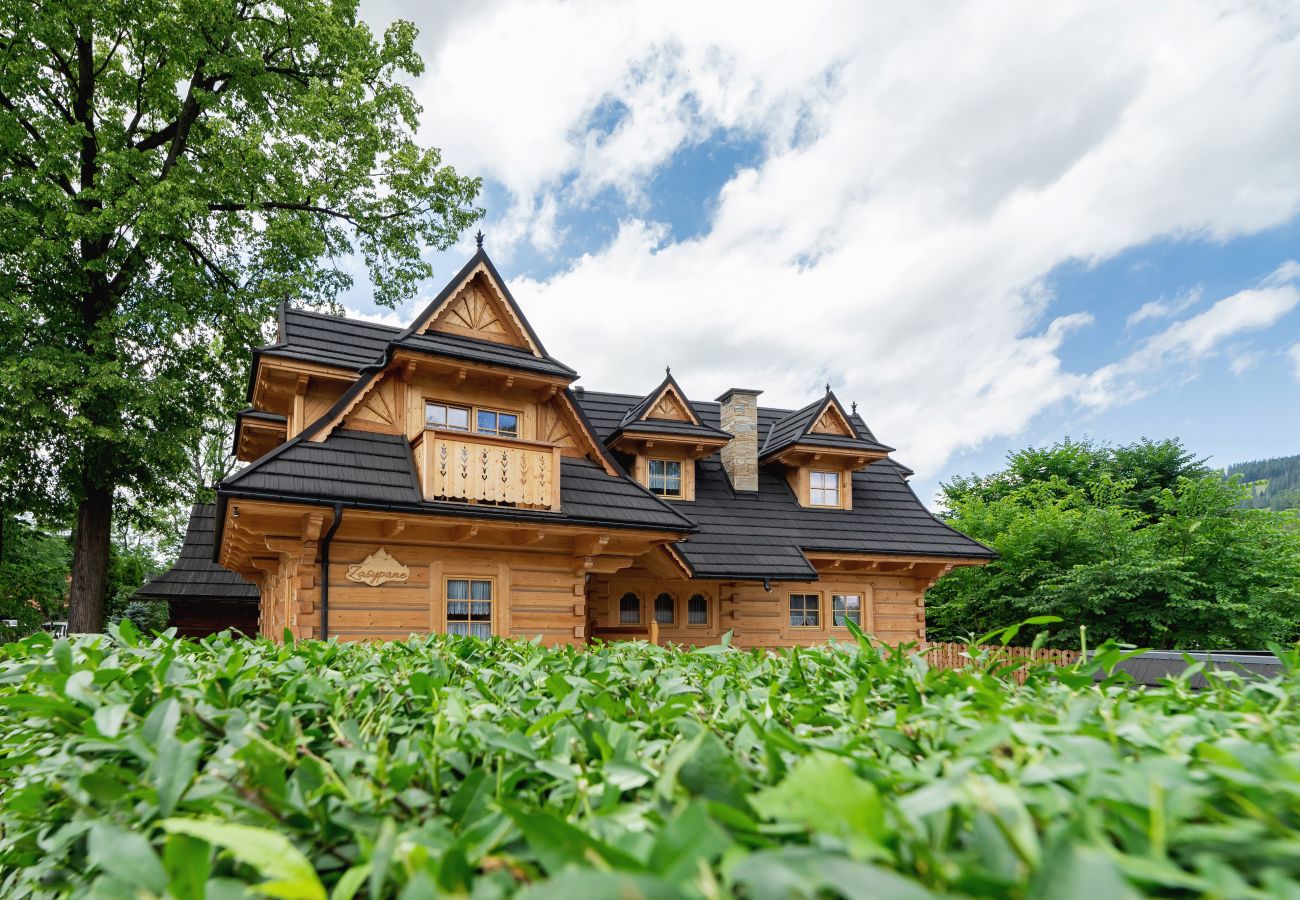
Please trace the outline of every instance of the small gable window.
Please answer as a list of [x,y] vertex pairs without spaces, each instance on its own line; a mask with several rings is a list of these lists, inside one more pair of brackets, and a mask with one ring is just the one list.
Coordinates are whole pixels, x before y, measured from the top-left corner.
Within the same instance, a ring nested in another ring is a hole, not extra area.
[[820,628],[820,594],[789,594],[789,621],[791,627],[810,628]]
[[641,624],[641,601],[637,594],[628,591],[620,598],[619,615],[620,624]]
[[693,626],[708,626],[708,602],[706,597],[701,594],[694,594],[689,598],[688,605],[688,625]]
[[654,611],[654,617],[656,622],[662,625],[672,625],[675,621],[674,599],[671,595],[665,592],[658,595],[655,600]]
[[468,408],[438,403],[426,403],[426,423],[428,427],[452,430],[470,431],[470,412]]
[[649,490],[658,496],[672,498],[682,498],[682,462],[678,460],[650,459],[648,463],[649,483]]
[[832,608],[833,624],[837,627],[846,627],[846,622],[851,621],[860,628],[862,624],[861,612],[862,606],[860,594],[848,594],[840,595],[832,595]]
[[810,477],[810,491],[809,502],[811,506],[840,507],[840,472],[812,471]]

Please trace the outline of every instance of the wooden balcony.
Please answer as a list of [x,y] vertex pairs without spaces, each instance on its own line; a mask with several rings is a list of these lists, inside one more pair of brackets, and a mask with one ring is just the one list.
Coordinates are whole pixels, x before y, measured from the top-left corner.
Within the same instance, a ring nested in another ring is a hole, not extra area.
[[451,500],[553,510],[560,509],[561,453],[559,447],[545,443],[466,432],[428,429],[416,437],[412,444],[424,498],[428,500]]

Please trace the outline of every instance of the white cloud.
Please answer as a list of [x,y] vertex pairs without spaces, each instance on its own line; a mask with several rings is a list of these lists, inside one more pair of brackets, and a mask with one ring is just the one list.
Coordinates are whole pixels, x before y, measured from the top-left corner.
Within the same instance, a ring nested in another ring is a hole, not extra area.
[[[1300,277],[1300,266],[1288,261],[1260,283],[1265,286],[1238,292],[1215,303],[1206,311],[1175,323],[1143,342],[1139,348],[1120,361],[1103,367],[1092,375],[1081,398],[1092,405],[1104,408],[1142,393],[1144,381],[1169,369],[1182,369],[1217,351],[1230,339],[1242,334],[1268,328],[1300,305],[1300,292],[1293,281]],[[1237,362],[1233,361],[1233,371],[1237,372]]]
[[1300,342],[1292,345],[1288,348],[1287,355],[1292,367],[1293,374],[1297,381],[1300,381]]
[[1246,351],[1233,356],[1229,368],[1232,374],[1239,377],[1257,368],[1265,354],[1259,351]]
[[[560,243],[562,214],[611,189],[641,212],[622,221],[613,240],[544,280],[517,279],[511,286],[553,352],[578,367],[592,387],[644,391],[668,362],[692,395],[709,398],[732,383],[759,384],[772,404],[800,405],[828,379],[918,471],[932,471],[955,451],[1023,430],[1037,413],[1062,402],[1113,403],[1121,384],[1143,390],[1143,368],[1199,358],[1294,302],[1293,276],[1220,301],[1201,315],[1175,323],[1128,358],[1096,372],[1068,372],[1058,351],[1079,317],[1053,318],[1043,278],[1068,260],[1096,261],[1161,236],[1227,239],[1287,221],[1300,207],[1300,11],[1284,4],[1078,2],[956,5],[811,3],[767,8],[749,3],[483,3],[432,13],[428,4],[387,2],[368,11],[373,20],[400,12],[425,27],[429,72],[419,83],[425,139],[444,148],[449,162],[502,184],[512,200],[487,226],[494,254],[507,259],[513,245],[553,251]],[[641,206],[649,180],[675,153],[722,131],[747,134],[766,148],[761,164],[737,173],[722,191],[706,234],[677,242]],[[625,112],[609,132],[591,128],[593,113],[620,105]],[[1172,304],[1135,313],[1140,321],[1179,314]]]
[[1172,298],[1162,298],[1158,300],[1146,302],[1130,315],[1126,321],[1126,326],[1131,327],[1145,321],[1171,317],[1185,310],[1199,302],[1203,292],[1202,288],[1198,287],[1184,291]]

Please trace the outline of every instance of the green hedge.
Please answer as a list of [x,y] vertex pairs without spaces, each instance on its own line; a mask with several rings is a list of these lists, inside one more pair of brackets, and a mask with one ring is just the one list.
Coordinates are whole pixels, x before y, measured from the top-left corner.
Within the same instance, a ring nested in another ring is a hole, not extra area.
[[303,898],[454,894],[564,898],[989,896],[993,897],[1300,896],[1300,675],[1252,685],[1228,678],[1197,694],[1182,684],[1145,692],[1113,683],[1095,687],[1088,669],[1034,670],[1023,688],[998,671],[995,659],[965,672],[930,670],[920,657],[849,644],[773,655],[719,647],[685,653],[635,644],[553,651],[529,643],[440,637],[380,645],[140,638],[126,624],[107,637],[58,642],[39,635],[0,650],[0,896],[205,897],[265,896]]

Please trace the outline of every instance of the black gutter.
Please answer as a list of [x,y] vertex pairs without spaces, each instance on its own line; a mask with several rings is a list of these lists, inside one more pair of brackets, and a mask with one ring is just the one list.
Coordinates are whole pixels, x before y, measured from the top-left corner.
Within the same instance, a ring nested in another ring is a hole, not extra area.
[[329,562],[329,553],[332,540],[342,520],[344,506],[340,500],[333,503],[334,515],[333,522],[322,540],[321,549],[321,615],[320,640],[328,640],[329,589],[330,585]]

